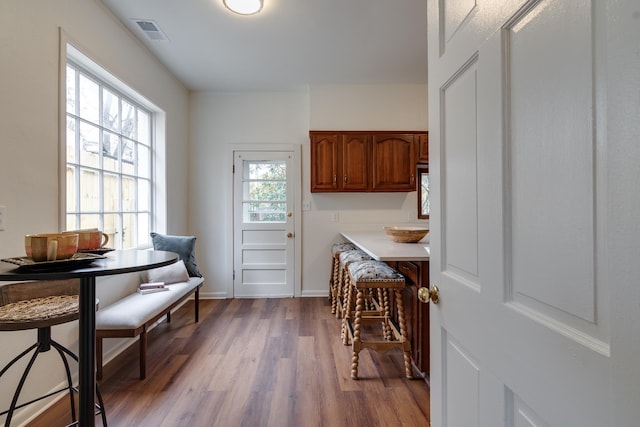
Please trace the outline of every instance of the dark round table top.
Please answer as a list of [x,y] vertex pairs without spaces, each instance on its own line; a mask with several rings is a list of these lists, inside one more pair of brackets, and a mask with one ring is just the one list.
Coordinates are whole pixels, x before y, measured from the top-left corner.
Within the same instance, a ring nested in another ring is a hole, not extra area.
[[173,252],[150,250],[117,250],[104,254],[104,259],[98,259],[88,264],[78,265],[77,269],[72,262],[65,266],[62,262],[54,268],[46,269],[23,268],[11,263],[0,261],[0,281],[41,280],[49,280],[106,276],[140,271],[159,267],[171,264],[178,260],[178,255]]

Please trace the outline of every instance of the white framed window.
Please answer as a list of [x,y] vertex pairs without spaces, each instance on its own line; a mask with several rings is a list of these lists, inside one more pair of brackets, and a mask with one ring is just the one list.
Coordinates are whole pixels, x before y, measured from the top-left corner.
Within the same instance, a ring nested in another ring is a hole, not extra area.
[[123,85],[116,87],[104,77],[107,72],[102,69],[100,73],[94,72],[97,66],[87,67],[87,60],[77,61],[80,56],[67,53],[65,90],[66,98],[66,128],[65,161],[66,168],[65,225],[66,230],[93,228],[98,228],[109,236],[109,247],[120,249],[150,246],[151,242],[149,233],[157,228],[154,195],[157,188],[154,162],[156,145],[154,139],[154,111],[139,102],[140,96]]

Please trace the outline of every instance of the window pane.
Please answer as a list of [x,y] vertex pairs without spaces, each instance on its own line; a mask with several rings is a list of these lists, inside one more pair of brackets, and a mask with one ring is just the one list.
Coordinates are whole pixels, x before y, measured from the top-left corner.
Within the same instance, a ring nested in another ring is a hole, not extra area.
[[67,112],[75,114],[76,110],[76,70],[70,67],[67,67],[66,72],[66,108]]
[[137,141],[146,145],[150,145],[150,117],[145,111],[138,110],[137,119],[138,119],[137,128]]
[[66,154],[67,162],[77,163],[76,156],[76,120],[72,118],[67,117],[66,143]]
[[286,163],[282,162],[275,163],[269,162],[247,162],[249,167],[244,169],[248,175],[246,178],[251,179],[258,179],[263,180],[267,179],[276,180],[286,180]]
[[121,243],[119,229],[120,229],[119,214],[105,214],[104,219],[102,231],[109,236],[109,242],[111,247],[118,248],[122,248]]
[[421,213],[424,215],[430,215],[429,187],[429,174],[422,174],[421,177]]
[[99,86],[94,82],[81,74],[79,79],[80,97],[80,117],[96,124],[99,124]]
[[137,167],[138,165],[138,176],[146,178],[151,178],[151,161],[150,150],[148,147],[138,144],[137,148],[138,150]]
[[69,214],[67,215],[66,216],[66,230],[73,230],[78,229],[81,227],[77,226],[76,219],[77,218],[75,214]]
[[99,212],[99,197],[100,193],[99,180],[99,174],[95,171],[83,168],[80,170],[81,175],[80,180],[80,210],[83,212]]
[[66,180],[67,184],[66,189],[66,208],[67,212],[77,212],[78,210],[77,201],[76,184],[76,167],[71,166],[67,166],[66,171]]
[[140,213],[142,214],[138,214],[138,221],[137,225],[138,229],[138,234],[137,245],[139,246],[146,245],[150,244],[150,215],[145,213]]
[[286,222],[286,203],[275,202],[273,203],[252,203],[248,202],[243,204],[244,214],[244,222]]
[[123,100],[122,101],[122,135],[129,138],[135,138],[135,133],[136,129],[135,122],[135,108],[129,103]]
[[150,181],[142,179],[138,179],[138,198],[137,196],[138,204],[138,211],[150,211]]
[[120,192],[119,179],[118,175],[104,173],[104,181],[103,185],[104,191],[104,208],[103,208],[105,212],[116,212],[120,210],[119,196]]
[[133,141],[126,139],[124,139],[122,143],[122,172],[126,174],[135,175],[135,145]]
[[99,159],[100,144],[99,139],[99,131],[98,127],[82,122],[80,125],[80,164],[97,168],[100,162]]
[[119,171],[119,163],[118,159],[119,147],[119,137],[112,133],[104,131],[103,134],[103,168],[110,171],[117,172]]
[[122,248],[124,249],[133,248],[136,244],[135,238],[137,237],[135,232],[136,228],[136,214],[123,214],[123,223]]
[[122,210],[125,212],[132,212],[136,210],[136,184],[135,179],[128,177],[122,177]]
[[103,119],[102,126],[112,131],[119,132],[119,116],[118,112],[119,108],[119,98],[110,91],[106,89],[103,89],[103,106],[102,115]]
[[257,201],[271,201],[273,200],[282,201],[286,200],[286,183],[282,181],[279,182],[265,181],[253,182],[248,183],[249,187],[249,199]]
[[93,228],[100,228],[100,215],[98,214],[84,214],[80,216],[80,224],[78,228],[80,229]]

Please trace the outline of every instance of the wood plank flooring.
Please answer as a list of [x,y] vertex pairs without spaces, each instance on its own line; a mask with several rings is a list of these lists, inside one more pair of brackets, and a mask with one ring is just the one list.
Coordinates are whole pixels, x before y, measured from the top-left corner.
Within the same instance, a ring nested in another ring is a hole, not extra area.
[[[202,300],[200,311],[200,323],[194,323],[192,302],[187,303],[172,315],[171,323],[161,323],[149,333],[147,380],[138,380],[137,344],[106,366],[101,386],[110,426],[222,427],[257,426],[297,427],[320,426],[340,427],[345,426],[429,426],[429,389],[423,380],[407,380],[404,376],[402,353],[396,349],[381,355],[364,349],[360,355],[359,380],[350,379],[351,349],[340,342],[340,321],[331,315],[329,301],[325,298]],[[47,427],[64,426],[70,422],[68,401],[63,399],[32,423],[28,427]],[[95,425],[102,425],[98,417]]]

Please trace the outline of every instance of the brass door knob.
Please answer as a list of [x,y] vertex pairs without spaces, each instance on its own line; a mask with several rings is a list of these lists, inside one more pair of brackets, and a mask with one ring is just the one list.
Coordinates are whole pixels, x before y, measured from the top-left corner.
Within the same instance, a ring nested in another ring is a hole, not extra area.
[[287,234],[287,238],[292,238],[294,234],[292,232],[288,232]]
[[428,303],[430,300],[434,304],[439,304],[439,290],[437,286],[433,285],[431,289],[425,288],[427,287],[422,287],[418,289],[418,299],[423,303]]

